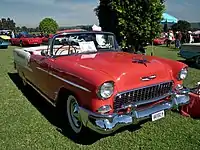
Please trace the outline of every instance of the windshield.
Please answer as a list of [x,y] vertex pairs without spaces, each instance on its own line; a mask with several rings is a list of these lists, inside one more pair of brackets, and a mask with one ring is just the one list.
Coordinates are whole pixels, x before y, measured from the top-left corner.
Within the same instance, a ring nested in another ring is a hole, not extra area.
[[102,51],[114,51],[118,50],[118,47],[115,38],[114,34],[110,33],[98,32],[100,33],[92,32],[86,33],[82,32],[84,33],[76,33],[65,35],[61,35],[55,38],[52,43],[53,45],[53,55],[67,55],[77,53],[88,53]]

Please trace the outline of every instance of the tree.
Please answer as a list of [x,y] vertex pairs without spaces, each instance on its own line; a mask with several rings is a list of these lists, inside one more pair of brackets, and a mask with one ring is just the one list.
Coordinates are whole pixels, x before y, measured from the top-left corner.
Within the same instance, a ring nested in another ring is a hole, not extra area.
[[46,18],[44,19],[40,22],[39,27],[40,31],[42,31],[42,32],[50,34],[51,33],[56,33],[57,29],[58,29],[58,25],[56,21],[51,18]]
[[105,31],[113,32],[116,36],[118,42],[122,41],[121,40],[120,36],[120,32],[117,27],[118,22],[117,13],[117,12],[114,8],[113,10],[113,5],[112,0],[100,0],[100,2],[99,6],[96,6],[98,7],[93,10],[95,11],[97,18],[98,16],[99,22],[99,26],[101,26],[102,30]]
[[13,20],[9,18],[5,19],[7,18],[2,18],[0,21],[0,29],[9,30],[14,30],[15,28],[15,24],[14,20]]
[[171,28],[175,31],[179,31],[183,32],[187,31],[191,29],[191,24],[188,22],[184,20],[179,20],[177,23],[173,24]]
[[122,42],[123,46],[131,45],[132,46],[136,46],[136,47],[144,42],[150,41],[156,37],[162,30],[161,25],[160,23],[162,19],[162,15],[164,11],[165,7],[162,1],[160,0],[128,0],[124,1],[118,0],[113,1],[105,0],[100,0],[100,5],[95,9],[97,17],[99,18],[100,26],[107,31],[115,31],[114,33],[121,36],[121,37],[125,37]]
[[28,28],[26,26],[22,26],[21,29],[23,31],[24,31],[28,32]]

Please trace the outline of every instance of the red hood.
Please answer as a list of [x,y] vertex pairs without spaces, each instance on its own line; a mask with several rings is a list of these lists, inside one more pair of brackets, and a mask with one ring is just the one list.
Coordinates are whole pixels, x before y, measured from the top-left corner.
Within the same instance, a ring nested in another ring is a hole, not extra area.
[[[114,80],[117,86],[119,91],[137,87],[144,86],[148,84],[154,84],[159,82],[168,81],[172,79],[169,66],[154,57],[141,55],[137,55],[128,53],[118,52],[105,52],[96,54],[89,55],[85,55],[86,57],[91,56],[95,57],[93,58],[83,58],[84,55],[74,56],[75,57],[72,56],[69,60],[69,56],[67,59],[72,62],[77,62],[76,65],[77,67],[81,65],[91,69],[94,70],[98,71],[100,73],[104,72],[104,74],[108,74],[110,80],[110,78]],[[143,57],[149,61],[149,62],[145,64],[138,63],[131,61],[134,59],[143,59]],[[142,82],[141,77],[147,77],[155,74],[156,78],[150,81],[143,81]],[[59,60],[63,60],[64,57],[60,57],[61,59]],[[124,87],[121,90],[120,87]]]

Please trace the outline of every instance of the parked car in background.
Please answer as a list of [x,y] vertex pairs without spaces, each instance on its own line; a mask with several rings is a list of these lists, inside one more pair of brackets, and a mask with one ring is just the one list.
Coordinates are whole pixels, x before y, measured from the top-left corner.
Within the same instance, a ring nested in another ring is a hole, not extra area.
[[[168,38],[164,37],[159,37],[161,38],[157,38],[153,40],[153,44],[156,45],[162,45],[167,44]],[[172,44],[176,43],[175,42],[175,38],[174,37],[171,43]]]
[[190,61],[193,61],[197,68],[200,68],[200,43],[186,43],[181,46],[181,51],[180,49],[179,55],[183,58]]
[[35,45],[38,46],[42,43],[42,39],[38,37],[34,37],[33,35],[28,34],[22,35],[24,34],[19,34],[18,36],[17,34],[15,38],[12,38],[10,39],[11,45],[15,45],[23,47],[24,46],[31,46]]
[[8,48],[9,42],[4,40],[5,39],[0,38],[0,49],[7,49]]
[[153,44],[156,45],[162,45],[167,43],[167,38],[163,37],[161,38],[157,38],[153,40]]
[[[85,31],[81,32],[61,33],[55,35],[51,40],[48,46],[44,46],[18,49],[13,50],[14,56],[14,65],[24,84],[32,87],[54,106],[58,108],[63,119],[68,121],[72,130],[76,134],[81,134],[86,127],[101,134],[109,134],[124,126],[130,125],[144,119],[151,118],[153,122],[166,116],[164,111],[172,109],[177,109],[181,106],[189,102],[188,90],[182,84],[187,75],[187,65],[180,62],[154,56],[147,56],[122,52],[119,48],[113,33],[97,31]],[[69,41],[69,39],[79,39],[77,36],[82,38],[82,41]]]

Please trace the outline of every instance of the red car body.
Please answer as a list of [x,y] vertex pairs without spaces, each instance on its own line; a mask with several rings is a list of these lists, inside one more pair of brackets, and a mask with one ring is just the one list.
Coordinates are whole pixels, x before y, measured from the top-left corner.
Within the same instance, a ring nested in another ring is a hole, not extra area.
[[167,38],[157,38],[153,40],[153,44],[156,45],[161,45],[166,44],[167,40]]
[[[160,45],[167,44],[167,42],[168,38],[162,37],[164,38],[157,38],[153,40],[153,44],[156,45]],[[175,39],[174,37],[172,41],[175,41]]]
[[[29,84],[35,89],[44,97],[55,106],[59,103],[59,99],[64,95],[64,97],[71,93],[76,98],[78,107],[74,107],[72,108],[81,114],[79,118],[83,125],[90,128],[95,131],[102,134],[108,134],[115,131],[120,127],[131,124],[136,121],[150,117],[157,112],[173,108],[186,104],[188,101],[187,90],[181,86],[184,79],[180,79],[180,75],[182,70],[186,71],[187,65],[179,62],[154,56],[147,56],[122,52],[113,51],[99,52],[92,54],[83,54],[64,56],[52,57],[45,54],[46,49],[41,47],[41,49],[34,50],[32,49],[27,49],[24,55],[28,55],[29,60],[27,66],[23,66],[18,62],[22,62],[19,57],[24,54],[22,50],[14,50],[14,60],[15,66],[24,82]],[[109,83],[113,85],[112,94],[109,98],[104,98],[100,95],[102,91],[102,86]],[[74,132],[79,133],[80,130],[76,129],[72,124],[70,124]]]
[[15,38],[11,38],[10,41],[12,45],[23,46],[28,46],[37,45],[37,46],[41,44],[42,43],[42,39],[39,37],[35,37],[28,35],[19,35],[19,36]]

